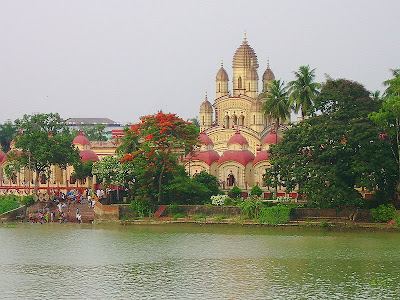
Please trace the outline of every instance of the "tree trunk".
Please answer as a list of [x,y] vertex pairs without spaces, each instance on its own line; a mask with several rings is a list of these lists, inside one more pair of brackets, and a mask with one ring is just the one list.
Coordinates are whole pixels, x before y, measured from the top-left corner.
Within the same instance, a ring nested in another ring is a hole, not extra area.
[[158,202],[161,202],[162,184],[162,179],[164,171],[164,166],[162,166],[160,174],[158,181]]
[[38,195],[39,182],[39,178],[40,172],[36,171],[35,177],[34,188],[34,194],[37,195]]

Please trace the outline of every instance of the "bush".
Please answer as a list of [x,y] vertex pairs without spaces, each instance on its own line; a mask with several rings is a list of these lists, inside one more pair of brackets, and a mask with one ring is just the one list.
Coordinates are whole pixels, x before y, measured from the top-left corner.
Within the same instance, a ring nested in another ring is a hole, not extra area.
[[290,220],[290,214],[291,208],[288,207],[283,205],[278,205],[276,206],[263,208],[260,213],[259,220],[262,223],[266,223],[271,225],[284,224],[289,222]]
[[263,210],[263,205],[261,201],[257,199],[248,199],[250,200],[246,200],[240,203],[238,203],[238,206],[241,207],[242,211],[242,214],[248,218],[253,219],[258,219],[260,215],[262,208]]
[[174,215],[181,213],[181,209],[179,205],[175,204],[172,204],[167,207],[167,212],[168,210],[169,215],[173,216]]
[[32,193],[31,195],[29,195],[23,196],[22,200],[22,204],[26,206],[30,206],[34,204],[35,203],[34,196]]
[[391,220],[395,219],[397,216],[397,212],[394,206],[391,204],[383,205],[383,204],[374,209],[371,209],[372,218],[374,222],[388,222]]
[[241,195],[242,191],[239,187],[235,186],[231,189],[230,194],[231,194],[233,198],[237,198]]
[[263,192],[261,188],[258,186],[253,186],[251,189],[250,195],[254,196],[259,197],[261,196]]
[[18,201],[19,197],[12,195],[6,195],[4,196],[0,196],[0,214],[10,211],[19,207],[20,206]]
[[145,199],[141,200],[136,198],[133,201],[132,199],[130,206],[132,213],[136,215],[137,216],[143,217],[148,216],[152,216],[153,214],[153,209],[151,204],[150,201],[149,201]]
[[211,196],[211,203],[214,205],[221,205],[228,204],[227,202],[228,198],[230,201],[230,198],[226,195],[213,195],[215,196]]

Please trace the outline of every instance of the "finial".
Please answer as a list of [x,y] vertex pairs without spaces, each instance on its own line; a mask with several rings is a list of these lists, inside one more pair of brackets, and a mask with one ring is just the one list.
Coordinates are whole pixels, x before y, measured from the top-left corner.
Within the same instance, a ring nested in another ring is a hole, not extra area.
[[205,100],[207,101],[208,100],[207,91],[205,91]]
[[246,44],[247,44],[247,38],[246,29],[244,32],[244,36],[243,43]]
[[223,60],[221,60],[221,68],[223,68]]
[[267,60],[267,69],[270,69],[270,65],[269,58]]

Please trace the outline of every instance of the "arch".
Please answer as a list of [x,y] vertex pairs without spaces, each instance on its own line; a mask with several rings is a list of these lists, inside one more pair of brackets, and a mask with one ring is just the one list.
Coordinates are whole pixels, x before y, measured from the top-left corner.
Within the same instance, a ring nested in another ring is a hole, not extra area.
[[248,82],[248,91],[251,91],[250,84],[250,82]]
[[221,92],[221,83],[218,83],[218,92]]
[[244,126],[245,122],[244,123],[245,118],[244,115],[241,115],[239,119],[239,125]]
[[236,115],[233,115],[232,118],[232,125],[238,125],[238,119]]
[[235,185],[235,177],[232,173],[228,175],[227,178],[227,186],[229,186],[230,187]]
[[257,116],[253,115],[253,124],[256,124],[256,117]]
[[239,75],[238,80],[238,89],[241,89],[242,87],[242,79]]
[[203,115],[202,120],[202,125],[205,125],[205,117]]
[[230,119],[228,115],[226,115],[225,118],[225,127],[227,128],[231,127],[229,126],[230,122]]

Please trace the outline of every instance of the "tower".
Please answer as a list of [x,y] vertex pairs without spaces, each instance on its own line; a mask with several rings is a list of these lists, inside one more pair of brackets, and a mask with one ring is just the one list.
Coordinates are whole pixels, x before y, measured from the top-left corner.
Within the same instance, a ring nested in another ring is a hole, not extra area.
[[258,94],[258,77],[257,70],[259,66],[258,63],[257,57],[253,48],[248,45],[246,34],[245,35],[242,43],[236,51],[233,58],[233,96],[237,96],[240,94],[244,94],[249,96],[253,98],[256,98]]
[[228,86],[229,79],[226,71],[223,66],[223,64],[221,61],[221,67],[217,73],[216,78],[216,98],[219,98],[228,94],[229,93]]
[[200,130],[203,131],[211,127],[212,125],[213,113],[213,109],[211,103],[208,101],[207,96],[207,92],[205,98],[200,107]]
[[262,92],[264,93],[268,92],[268,87],[267,89],[268,84],[272,82],[275,78],[274,74],[270,68],[269,61],[268,59],[267,68],[264,73],[262,79],[263,87]]

